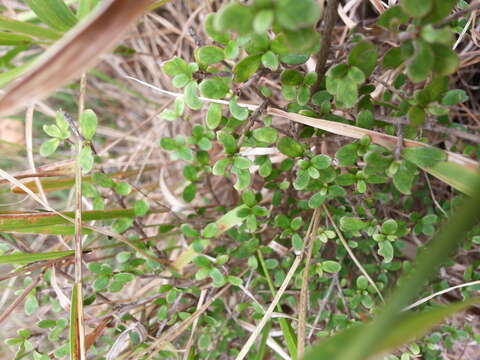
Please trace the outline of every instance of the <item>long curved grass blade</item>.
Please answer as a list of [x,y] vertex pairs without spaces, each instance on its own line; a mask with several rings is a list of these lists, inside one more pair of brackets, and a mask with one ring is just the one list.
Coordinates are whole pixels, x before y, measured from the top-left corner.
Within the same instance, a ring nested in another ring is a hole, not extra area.
[[51,29],[32,24],[27,22],[15,20],[4,16],[0,16],[0,30],[6,30],[15,33],[27,35],[35,38],[47,40],[56,40],[61,38],[62,34],[58,32]]
[[[60,175],[66,175],[74,171],[71,169],[65,169],[65,170],[46,172],[42,172],[34,174],[28,174],[17,176],[14,175],[17,180],[25,178],[41,177],[40,182],[45,193],[49,192],[63,190],[72,188],[75,182],[75,177],[57,177]],[[125,179],[138,174],[139,170],[129,170],[127,171],[121,171],[108,174],[112,179]],[[36,181],[32,180],[23,183],[23,185],[35,193],[38,193]],[[15,185],[11,185],[11,193],[22,194],[26,194],[25,190]],[[82,177],[82,182],[92,183],[92,175],[87,175]],[[145,173],[154,169],[153,167],[144,168]],[[0,180],[0,185],[4,182]],[[54,177],[52,178],[46,178],[48,177]]]
[[151,0],[108,0],[96,9],[90,17],[81,22],[70,31],[59,41],[47,50],[41,57],[32,69],[6,89],[6,93],[0,100],[0,116],[12,114],[21,106],[43,97],[72,80],[77,78],[86,70],[96,64],[101,54],[111,49],[116,43],[120,41],[128,29],[151,3]]
[[[401,316],[396,324],[377,339],[371,351],[371,355],[382,353],[390,350],[419,338],[427,333],[433,327],[458,312],[465,310],[471,306],[480,302],[480,298],[475,298],[461,302],[417,313],[406,313]],[[325,341],[318,346],[307,353],[303,360],[330,359],[339,359],[336,355],[345,345],[350,343],[354,338],[363,332],[368,331],[370,324],[362,324],[362,325],[350,328]]]
[[[374,354],[377,343],[390,331],[396,327],[403,318],[402,310],[414,299],[423,286],[436,272],[440,265],[447,261],[452,253],[456,250],[470,230],[480,222],[480,216],[478,212],[478,204],[480,200],[480,177],[478,177],[473,185],[474,192],[471,198],[467,199],[451,217],[449,222],[442,227],[430,242],[428,246],[418,257],[413,268],[409,271],[403,274],[402,278],[398,281],[399,287],[394,291],[386,305],[364,331],[360,331],[349,337],[348,347],[337,348],[334,356],[329,357],[329,360],[365,360]],[[318,354],[322,354],[326,347],[331,347],[323,343],[314,348],[307,359],[319,358]],[[331,341],[338,336],[345,336],[340,333],[332,338]]]
[[[466,194],[472,195],[474,191],[473,183],[476,176],[480,176],[480,168],[478,162],[458,154],[442,150],[447,160],[430,167],[421,167],[427,172],[449,185]],[[358,139],[366,135],[370,137],[373,143],[380,145],[390,150],[396,149],[397,141],[397,137],[350,125],[337,122],[309,117],[295,113],[290,113],[277,109],[269,108],[269,114],[281,117],[326,131],[339,135],[345,136]],[[405,139],[403,144],[406,148],[423,147],[428,147],[430,145],[411,140]],[[460,176],[458,170],[462,174]]]
[[[24,234],[34,234],[57,235],[74,235],[75,231],[75,227],[73,225],[63,224],[58,225],[36,226],[22,228],[18,228],[14,230],[11,230],[6,233],[17,234],[15,233]],[[82,227],[82,235],[92,234],[93,230]]]
[[77,23],[77,18],[65,3],[63,0],[25,0],[28,5],[38,17],[41,20],[51,28],[62,32],[67,31]]
[[[22,229],[43,226],[47,226],[63,224],[72,224],[67,219],[57,214],[49,212],[9,212],[0,214],[0,231],[15,231],[18,229]],[[125,209],[97,210],[82,211],[82,217],[84,221],[99,220],[106,220],[124,217],[135,217],[134,208],[129,208]],[[61,212],[62,215],[73,219],[74,215],[74,212],[70,211]],[[156,212],[160,213],[166,211],[163,209],[152,209],[151,212]]]
[[0,264],[26,264],[34,262],[41,261],[57,259],[73,255],[75,251],[71,250],[64,251],[41,253],[20,253],[5,255],[0,256]]

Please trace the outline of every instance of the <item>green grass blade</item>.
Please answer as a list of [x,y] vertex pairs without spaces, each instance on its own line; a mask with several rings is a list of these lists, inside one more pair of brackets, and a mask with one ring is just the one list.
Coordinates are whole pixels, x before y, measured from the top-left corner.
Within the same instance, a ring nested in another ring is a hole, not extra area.
[[78,19],[82,19],[86,17],[94,8],[97,4],[98,4],[99,0],[80,0],[77,13],[77,17]]
[[[285,341],[287,345],[288,350],[292,359],[297,359],[297,342],[295,334],[291,325],[285,318],[277,318],[284,336]],[[262,254],[260,250],[257,250],[257,253],[259,261],[266,278],[268,285],[273,297],[275,297],[276,293],[274,286],[264,259]],[[284,313],[279,303],[277,306],[277,311],[280,313]]]
[[[419,255],[413,268],[398,281],[399,286],[394,292],[385,306],[369,326],[368,330],[362,331],[352,337],[348,347],[343,346],[337,349],[334,356],[328,359],[333,360],[361,360],[366,359],[373,354],[376,343],[397,325],[402,316],[401,310],[411,302],[429,279],[436,273],[439,266],[445,262],[457,248],[470,230],[480,222],[478,211],[478,205],[480,201],[480,178],[477,178],[473,187],[475,191],[470,199],[466,200],[451,217],[449,222],[440,229],[431,241],[427,248]],[[309,359],[318,358],[317,354],[321,354],[325,346],[330,346],[321,344],[310,353]]]
[[10,70],[3,72],[0,73],[0,88],[2,88],[13,80],[21,75],[32,67],[34,63],[34,60],[31,60],[27,62]]
[[25,35],[9,33],[10,32],[0,32],[0,45],[7,46],[22,46],[31,44],[37,42],[30,37]]
[[62,34],[58,32],[51,29],[32,24],[25,22],[12,19],[4,16],[0,16],[0,30],[6,30],[15,33],[27,35],[38,39],[49,40],[56,40],[60,38]]
[[63,251],[43,253],[17,253],[8,255],[4,255],[0,256],[0,264],[26,264],[38,261],[43,261],[57,259],[73,255],[75,251],[70,250],[68,251]]
[[[432,309],[418,313],[414,312],[402,314],[395,325],[378,338],[371,350],[372,355],[383,353],[419,338],[427,333],[430,329],[456,313],[464,310],[471,306],[480,302],[480,297],[446,306]],[[318,346],[307,353],[304,360],[325,359],[340,359],[337,355],[338,352],[362,333],[370,330],[371,324],[364,324],[347,329],[325,341]]]
[[270,320],[265,326],[263,330],[262,331],[262,336],[260,342],[258,353],[257,352],[256,360],[262,360],[265,358],[266,354],[267,340],[272,326],[272,322]]
[[467,195],[472,196],[475,190],[475,184],[477,177],[477,175],[463,167],[458,164],[450,162],[443,161],[438,163],[432,167],[426,168],[423,169],[440,180]]
[[77,19],[73,12],[68,7],[63,0],[26,0],[26,2],[30,8],[34,11],[38,18],[51,28],[65,33],[77,23]]
[[[73,225],[63,224],[61,225],[55,225],[39,226],[20,228],[13,231],[12,230],[8,231],[11,233],[32,234],[58,235],[74,235],[75,229]],[[82,228],[82,235],[92,234],[94,232],[90,229]]]
[[[0,231],[15,231],[29,228],[65,224],[71,224],[68,220],[56,214],[48,212],[43,212],[33,213],[25,212],[23,213],[6,213],[0,214]],[[107,220],[125,217],[133,217],[135,216],[133,207],[128,209],[94,210],[86,211],[82,212],[82,217],[84,221],[101,220]],[[70,211],[62,212],[63,215],[74,219],[74,212]],[[161,209],[154,209],[150,212],[165,212]]]

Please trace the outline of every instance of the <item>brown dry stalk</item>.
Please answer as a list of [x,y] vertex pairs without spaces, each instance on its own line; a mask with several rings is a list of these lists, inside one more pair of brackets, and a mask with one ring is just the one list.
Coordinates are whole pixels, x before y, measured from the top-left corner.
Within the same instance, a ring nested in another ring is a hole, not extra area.
[[32,282],[22,293],[22,294],[15,299],[12,304],[9,305],[1,315],[0,313],[0,325],[5,319],[9,318],[8,317],[13,311],[28,295],[39,283],[42,277],[43,276],[39,275]]
[[60,40],[48,49],[39,59],[34,67],[23,76],[8,87],[5,94],[0,100],[0,116],[12,114],[22,106],[47,95],[58,88],[79,77],[83,72],[96,64],[99,60],[100,55],[110,50],[114,45],[122,40],[125,34],[151,3],[151,0],[107,0],[89,18],[72,29]]
[[337,19],[337,11],[339,0],[328,0],[323,21],[324,23],[322,32],[321,45],[320,51],[317,57],[317,62],[315,70],[317,74],[317,80],[312,89],[312,94],[316,92],[319,88],[326,71],[326,63],[330,50],[332,35],[333,30]]
[[[76,326],[75,330],[78,340],[78,358],[82,360],[86,359],[85,334],[83,305],[82,254],[83,254],[82,245],[82,170],[80,162],[80,154],[83,143],[82,139],[76,137],[76,143],[75,186],[75,219],[74,223],[75,229],[75,234],[74,238],[75,246],[75,285],[77,288],[77,299],[76,304],[77,308],[75,312],[76,316],[75,324],[70,324],[70,326]],[[85,99],[86,79],[85,74],[82,74],[80,85],[80,96],[78,113],[80,117],[83,112]]]
[[308,304],[308,287],[309,271],[312,255],[314,241],[318,230],[320,218],[320,211],[317,207],[314,212],[313,217],[313,225],[312,230],[308,239],[308,243],[306,245],[307,252],[306,254],[305,265],[302,276],[302,282],[300,294],[299,303],[297,346],[297,353],[299,359],[303,358],[305,350],[306,330],[306,316]]

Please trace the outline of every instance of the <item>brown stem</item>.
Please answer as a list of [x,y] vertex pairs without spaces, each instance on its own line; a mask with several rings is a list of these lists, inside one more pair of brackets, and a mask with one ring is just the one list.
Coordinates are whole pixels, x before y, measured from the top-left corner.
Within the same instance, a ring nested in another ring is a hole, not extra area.
[[330,50],[332,34],[337,18],[338,0],[328,0],[326,8],[323,22],[324,22],[322,33],[321,46],[320,52],[318,53],[316,66],[317,80],[312,89],[312,94],[318,91],[321,82],[325,74],[326,70],[326,63]]

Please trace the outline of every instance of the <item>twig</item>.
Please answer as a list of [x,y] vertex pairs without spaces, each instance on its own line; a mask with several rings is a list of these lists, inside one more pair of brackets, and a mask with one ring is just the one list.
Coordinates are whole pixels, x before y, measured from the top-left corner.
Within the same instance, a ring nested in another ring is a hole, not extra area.
[[363,275],[367,278],[368,282],[370,283],[377,293],[382,302],[384,302],[384,299],[380,291],[375,283],[358,260],[348,244],[339,228],[337,226],[333,218],[324,203],[323,208],[329,220],[334,228],[336,233],[340,240],[350,257]]
[[449,292],[458,289],[470,286],[480,285],[480,280],[476,280],[478,281],[474,281],[462,284],[457,285],[437,292],[419,300],[403,309],[402,311],[407,311],[412,309],[438,296]]
[[466,8],[459,11],[447,17],[436,24],[435,27],[440,27],[449,23],[452,21],[457,19],[463,16],[463,15],[468,14],[474,10],[479,9],[480,7],[480,1],[476,1],[471,4]]
[[312,86],[312,93],[315,93],[319,88],[326,71],[326,63],[328,56],[330,52],[330,48],[332,36],[331,37],[337,18],[337,11],[339,0],[329,0],[325,10],[325,14],[323,30],[321,34],[322,35],[321,44],[321,48],[319,53],[317,57],[317,62],[315,70],[317,74],[317,79],[316,83]]
[[28,295],[39,283],[42,277],[40,274],[22,293],[20,296],[15,299],[13,303],[8,306],[6,310],[1,314],[0,315],[0,325],[12,312]]

